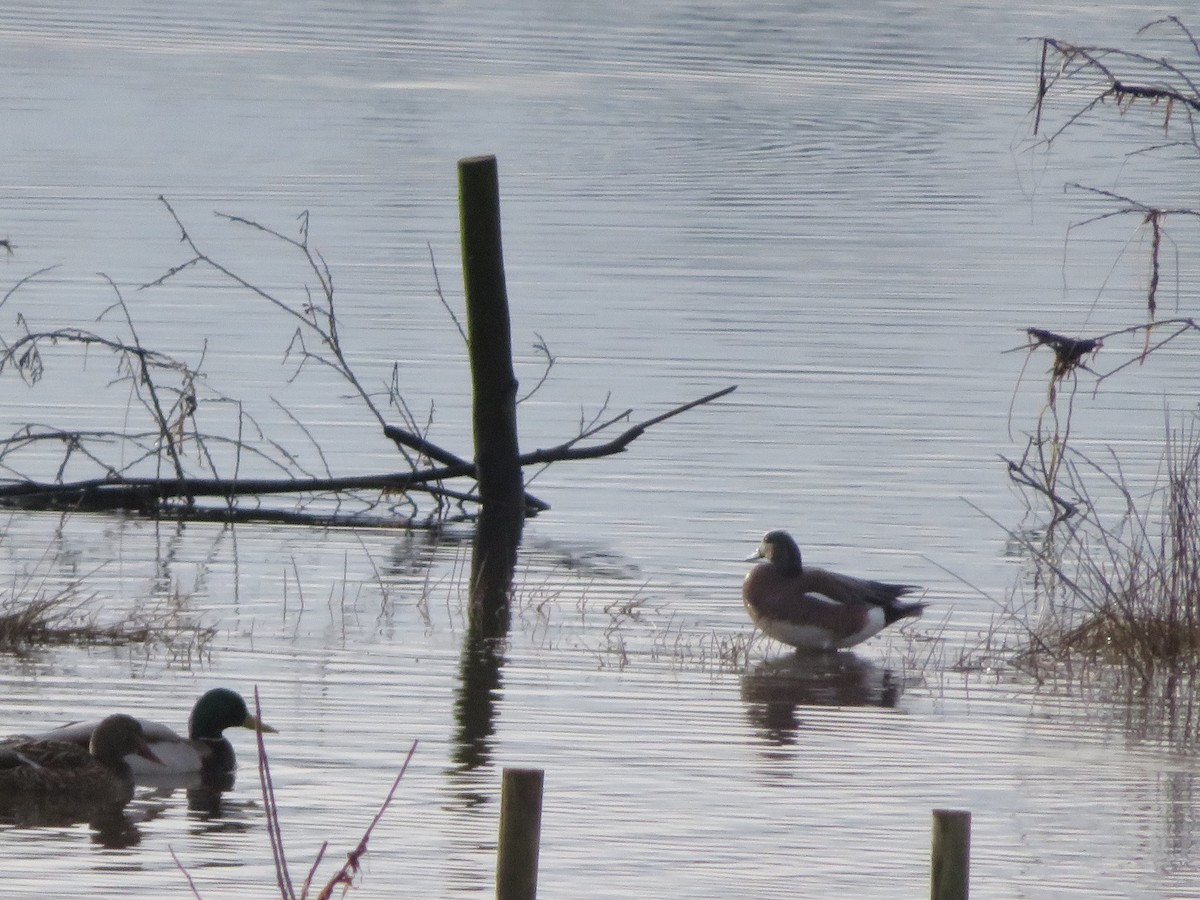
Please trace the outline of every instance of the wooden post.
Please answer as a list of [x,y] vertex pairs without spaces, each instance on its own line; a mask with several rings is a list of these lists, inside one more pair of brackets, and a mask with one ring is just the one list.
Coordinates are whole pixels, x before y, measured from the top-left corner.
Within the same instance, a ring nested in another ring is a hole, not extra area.
[[516,418],[517,380],[512,366],[511,334],[502,250],[497,161],[493,155],[461,159],[458,164],[460,195],[461,234],[469,352],[473,386],[473,421],[476,465],[481,505],[473,549],[470,592],[472,617],[484,616],[506,627],[508,601],[525,515],[524,485],[520,466]]
[[533,900],[536,896],[544,772],[536,769],[516,769],[505,768],[503,772],[496,880],[496,900]]
[[933,812],[931,882],[931,900],[967,900],[969,891],[969,868],[971,812],[963,810],[935,810]]

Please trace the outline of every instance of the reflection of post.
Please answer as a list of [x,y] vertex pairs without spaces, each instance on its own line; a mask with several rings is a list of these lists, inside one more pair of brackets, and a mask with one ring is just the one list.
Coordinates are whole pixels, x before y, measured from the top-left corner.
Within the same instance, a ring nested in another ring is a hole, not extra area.
[[449,797],[447,809],[454,818],[451,853],[444,868],[454,884],[451,893],[485,894],[492,885],[495,873],[494,860],[479,856],[479,847],[494,843],[496,836],[496,796],[492,754],[497,720],[502,696],[504,653],[503,636],[483,634],[479,622],[470,622],[463,639],[459,667],[459,683],[454,694],[453,721],[449,751],[450,765],[445,774]]
[[481,503],[472,557],[470,614],[473,619],[483,617],[507,623],[508,602],[525,513],[524,489],[519,457],[516,417],[517,382],[512,365],[510,322],[502,254],[497,161],[493,155],[459,160],[460,215],[469,351],[474,394],[473,407],[475,458]]
[[496,884],[496,900],[534,900],[536,894],[544,773],[540,769],[507,769],[503,772]]
[[479,633],[478,626],[470,625],[464,640],[460,662],[460,683],[455,705],[456,728],[451,754],[457,768],[463,771],[470,771],[490,763],[490,739],[494,732],[495,703],[501,684],[501,645],[498,639]]

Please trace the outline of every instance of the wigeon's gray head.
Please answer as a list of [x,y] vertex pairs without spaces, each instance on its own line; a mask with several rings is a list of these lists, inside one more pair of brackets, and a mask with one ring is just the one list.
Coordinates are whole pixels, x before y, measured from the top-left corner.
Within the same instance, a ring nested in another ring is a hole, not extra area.
[[785,572],[791,574],[797,574],[802,571],[802,557],[798,546],[792,537],[784,530],[773,530],[764,535],[755,554],[748,558],[748,561],[763,559],[777,566]]

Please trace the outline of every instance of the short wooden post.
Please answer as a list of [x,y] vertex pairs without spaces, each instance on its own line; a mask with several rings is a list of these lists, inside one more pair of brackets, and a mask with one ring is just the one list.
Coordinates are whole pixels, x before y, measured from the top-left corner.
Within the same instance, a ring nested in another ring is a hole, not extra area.
[[544,772],[536,769],[516,769],[503,769],[498,853],[496,875],[496,900],[534,900],[536,894]]
[[931,900],[967,900],[969,891],[969,867],[971,812],[964,810],[933,809],[931,881]]
[[519,458],[516,412],[517,381],[512,362],[510,321],[503,263],[497,159],[491,155],[459,159],[460,215],[469,354],[474,392],[473,416],[476,465],[481,507],[476,527],[471,574],[471,615],[496,619],[503,625],[507,622],[508,601],[526,509],[523,479]]

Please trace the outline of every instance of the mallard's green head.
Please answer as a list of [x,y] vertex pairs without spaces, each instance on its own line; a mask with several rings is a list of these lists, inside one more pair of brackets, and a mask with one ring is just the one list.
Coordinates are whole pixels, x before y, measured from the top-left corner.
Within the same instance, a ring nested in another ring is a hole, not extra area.
[[224,688],[213,688],[200,697],[193,708],[189,721],[189,737],[194,740],[215,740],[220,738],[224,729],[231,727],[240,727],[268,733],[276,733],[276,729],[262,722],[250,713],[244,700],[237,692]]

